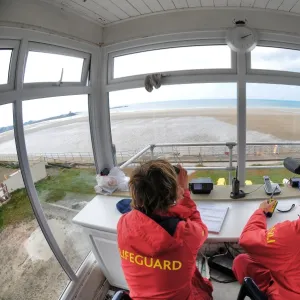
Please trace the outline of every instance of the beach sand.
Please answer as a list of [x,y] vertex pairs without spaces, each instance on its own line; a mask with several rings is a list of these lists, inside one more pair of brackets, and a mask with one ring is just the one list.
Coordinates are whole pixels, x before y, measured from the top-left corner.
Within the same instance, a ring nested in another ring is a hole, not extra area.
[[[233,142],[237,141],[237,114],[235,109],[224,108],[202,109],[177,109],[161,111],[133,112],[111,112],[111,125],[113,142],[116,146],[117,151],[129,151],[133,153],[149,144],[160,143],[186,143]],[[48,122],[25,126],[25,137],[28,153],[57,153],[92,152],[88,116]],[[298,131],[300,127],[300,110],[278,109],[260,109],[247,109],[247,142],[279,142],[300,141],[300,135]],[[16,153],[13,131],[0,134],[0,154]]]
[[[281,140],[300,141],[300,135],[299,131],[300,125],[300,110],[298,109],[290,110],[292,109],[269,109],[262,108],[260,109],[247,109],[247,130],[269,135]],[[145,119],[145,122],[150,119],[158,119],[162,118],[173,119],[175,123],[177,119],[189,117],[191,118],[190,126],[194,127],[194,123],[197,119],[197,117],[214,118],[222,122],[236,126],[237,122],[237,111],[234,109],[228,109],[224,108],[216,109],[215,108],[209,109],[201,109],[198,108],[194,109],[180,109],[165,111],[138,112],[118,113],[111,113],[111,123],[128,120]],[[218,130],[215,126],[210,130]]]

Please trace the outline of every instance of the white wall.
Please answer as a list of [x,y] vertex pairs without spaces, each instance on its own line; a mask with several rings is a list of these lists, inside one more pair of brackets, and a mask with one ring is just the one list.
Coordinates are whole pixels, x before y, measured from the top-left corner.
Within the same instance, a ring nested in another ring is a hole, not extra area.
[[159,14],[132,20],[109,26],[104,28],[103,37],[104,44],[109,44],[132,39],[164,34],[195,31],[222,29],[233,26],[233,19],[246,18],[248,21],[248,25],[254,28],[265,30],[284,32],[300,35],[300,16],[283,12],[272,11],[252,9],[218,9],[204,9],[172,12],[165,14]]
[[[22,176],[20,170],[19,171],[9,178],[3,182],[7,187],[9,192],[12,192],[18,189],[23,188],[25,187],[23,181]],[[30,167],[32,176],[33,177],[33,181],[36,182],[47,177],[46,169],[45,167],[45,163],[43,162],[39,162]]]
[[102,39],[102,26],[87,20],[79,16],[61,9],[60,8],[38,0],[0,0],[0,24],[11,24],[14,26],[30,27],[32,26],[37,28],[37,29],[50,31],[64,35],[74,37],[97,44],[101,43]]

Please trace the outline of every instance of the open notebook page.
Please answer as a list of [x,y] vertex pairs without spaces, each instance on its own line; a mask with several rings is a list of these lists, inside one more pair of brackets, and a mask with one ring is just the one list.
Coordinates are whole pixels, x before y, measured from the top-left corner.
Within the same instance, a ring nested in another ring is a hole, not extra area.
[[197,208],[200,212],[201,217],[204,224],[208,227],[208,231],[212,233],[220,233],[221,229],[226,217],[229,207],[222,204],[201,204],[201,203],[197,205]]

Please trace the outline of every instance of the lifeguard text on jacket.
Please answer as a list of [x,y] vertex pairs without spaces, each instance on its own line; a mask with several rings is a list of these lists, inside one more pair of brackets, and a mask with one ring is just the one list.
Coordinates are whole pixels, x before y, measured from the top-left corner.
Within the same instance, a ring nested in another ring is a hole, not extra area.
[[180,270],[182,267],[182,262],[175,260],[161,260],[157,258],[148,257],[140,255],[135,254],[135,253],[124,250],[119,249],[120,255],[122,259],[127,260],[134,264],[141,266],[144,266],[149,268],[174,271]]

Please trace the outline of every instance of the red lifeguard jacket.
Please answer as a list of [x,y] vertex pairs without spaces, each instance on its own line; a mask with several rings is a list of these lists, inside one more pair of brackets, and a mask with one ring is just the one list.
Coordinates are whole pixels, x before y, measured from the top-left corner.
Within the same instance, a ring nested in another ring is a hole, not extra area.
[[174,217],[182,219],[178,223],[174,231],[173,236],[159,224],[151,218],[138,210],[134,210],[122,216],[117,226],[118,236],[118,243],[124,274],[130,290],[130,297],[135,300],[147,299],[198,300],[212,300],[212,284],[207,280],[202,278],[196,266],[196,258],[198,251],[206,240],[208,233],[207,227],[203,223],[195,204],[190,198],[190,194],[188,190],[184,194],[184,198],[171,208],[165,216]]
[[271,275],[274,282],[272,289],[276,289],[282,300],[300,300],[300,220],[292,221],[286,221],[275,225],[271,229],[267,230],[266,216],[264,215],[263,211],[259,209],[252,215],[244,229],[240,238],[239,243],[247,252],[253,261],[257,262],[265,268],[270,270]]

